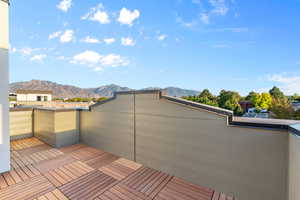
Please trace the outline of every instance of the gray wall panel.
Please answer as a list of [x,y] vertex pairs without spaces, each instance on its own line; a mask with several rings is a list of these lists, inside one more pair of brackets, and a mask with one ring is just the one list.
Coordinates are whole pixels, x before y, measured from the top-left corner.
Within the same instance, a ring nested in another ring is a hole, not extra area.
[[87,144],[115,154],[132,160],[134,159],[133,151],[134,147],[133,142],[134,123],[133,106],[133,95],[119,95],[116,99],[108,102],[99,106],[93,108],[91,112],[87,112],[85,111],[81,112],[80,121],[80,131],[81,141]]
[[288,136],[287,132],[255,129],[227,126],[227,118],[201,110],[191,108],[161,99],[156,99],[146,94],[136,95],[136,153],[137,161],[148,166],[176,175],[197,184],[211,187],[229,194],[234,194],[239,199],[248,200],[252,199],[261,200],[281,200],[286,198],[287,149],[288,141]]

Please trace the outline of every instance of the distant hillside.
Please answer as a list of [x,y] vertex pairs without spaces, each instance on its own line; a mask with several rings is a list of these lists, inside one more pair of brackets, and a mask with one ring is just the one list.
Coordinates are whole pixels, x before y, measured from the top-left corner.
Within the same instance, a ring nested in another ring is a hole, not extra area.
[[[115,84],[106,85],[94,88],[82,88],[70,85],[64,85],[49,81],[39,80],[30,80],[32,81],[10,83],[10,92],[14,92],[19,89],[42,90],[52,90],[55,97],[65,98],[84,97],[95,97],[108,96],[112,96],[114,92],[119,91],[128,91],[133,89],[126,87],[122,87]],[[199,91],[189,90],[173,87],[168,87],[166,88],[168,95],[172,96],[176,96],[178,97],[183,96],[194,95],[199,93]],[[162,89],[160,88],[150,87],[144,89]]]
[[54,82],[39,80],[30,80],[32,81],[25,82],[21,82],[11,83],[10,86],[10,92],[14,92],[19,89],[23,89],[42,90],[49,90],[53,91],[54,96],[57,97],[65,98],[82,97],[99,97],[99,95],[89,91],[90,90],[80,88],[75,86],[58,84]]

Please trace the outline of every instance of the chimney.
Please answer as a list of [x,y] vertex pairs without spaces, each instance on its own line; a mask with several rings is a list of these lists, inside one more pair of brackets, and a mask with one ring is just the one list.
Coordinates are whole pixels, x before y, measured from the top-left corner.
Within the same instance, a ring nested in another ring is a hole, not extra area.
[[0,0],[0,87],[0,144],[0,156],[1,160],[0,165],[0,172],[10,171],[10,154],[9,147],[10,143],[9,128],[9,104],[8,100],[9,80],[9,73],[8,75],[9,67],[8,55],[9,53],[9,0]]

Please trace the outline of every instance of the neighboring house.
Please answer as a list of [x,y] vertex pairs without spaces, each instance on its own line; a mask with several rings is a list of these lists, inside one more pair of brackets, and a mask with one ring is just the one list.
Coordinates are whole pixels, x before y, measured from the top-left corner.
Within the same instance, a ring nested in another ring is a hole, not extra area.
[[34,90],[17,90],[16,92],[17,98],[17,102],[37,101],[40,102],[48,101],[52,101],[52,91]]
[[242,108],[244,111],[244,112],[248,112],[248,109],[255,107],[254,106],[251,101],[240,101],[239,103]]
[[292,107],[295,111],[300,109],[300,102],[295,102],[291,103],[292,105]]

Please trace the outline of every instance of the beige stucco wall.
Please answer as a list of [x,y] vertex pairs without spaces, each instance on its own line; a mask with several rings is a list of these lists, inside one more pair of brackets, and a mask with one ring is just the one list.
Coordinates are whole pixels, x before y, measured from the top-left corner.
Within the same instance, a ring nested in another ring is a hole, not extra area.
[[281,200],[286,199],[287,155],[288,136],[287,132],[258,129],[227,126],[227,122],[226,117],[221,116],[204,111],[184,106],[145,94],[136,95],[136,143],[137,161],[148,166],[176,175],[197,184],[211,187],[228,194],[234,194],[238,199],[249,200]]
[[9,114],[9,129],[10,137],[14,139],[33,136],[32,125],[33,125],[32,116],[33,113],[32,110],[27,110],[29,111],[10,111]]
[[99,106],[92,108],[92,111],[90,112],[85,111],[81,112],[80,120],[81,124],[80,127],[80,131],[81,141],[87,144],[115,154],[129,159],[133,160],[133,154],[134,148],[133,144],[134,130],[133,99],[133,95],[118,95],[116,99],[108,102]]
[[9,115],[8,108],[9,110],[8,95],[8,85],[9,81],[8,66],[9,66],[8,59],[8,48],[9,44],[8,29],[8,4],[0,0],[0,156],[1,160],[0,165],[0,173],[6,171],[10,170],[10,153],[9,148],[10,150],[9,144],[10,146],[9,139]]
[[300,198],[300,137],[292,134],[290,134],[289,137],[289,200],[299,200]]

